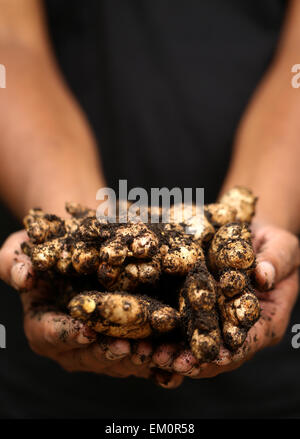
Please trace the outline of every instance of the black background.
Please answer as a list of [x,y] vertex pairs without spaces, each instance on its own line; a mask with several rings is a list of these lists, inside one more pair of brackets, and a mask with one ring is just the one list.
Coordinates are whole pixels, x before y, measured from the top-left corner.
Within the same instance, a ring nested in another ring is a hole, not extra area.
[[[84,1],[48,0],[47,10],[56,53],[67,80],[87,113],[100,144],[108,185],[115,187],[119,178],[127,178],[130,186],[205,187],[206,203],[215,199],[228,165],[234,132],[246,103],[272,57],[284,11],[284,1],[171,1]],[[21,308],[18,294],[1,282],[0,322],[7,327],[7,350],[0,350],[0,417],[5,418],[87,418],[127,418],[168,417],[172,418],[251,417],[299,417],[300,405],[299,350],[292,349],[290,326],[300,322],[299,303],[294,311],[288,331],[280,345],[265,350],[237,371],[207,380],[186,380],[183,386],[173,391],[164,390],[147,381],[132,378],[124,380],[81,373],[68,374],[50,360],[38,357],[29,350],[23,333]],[[0,218],[0,242],[20,226],[1,205]]]

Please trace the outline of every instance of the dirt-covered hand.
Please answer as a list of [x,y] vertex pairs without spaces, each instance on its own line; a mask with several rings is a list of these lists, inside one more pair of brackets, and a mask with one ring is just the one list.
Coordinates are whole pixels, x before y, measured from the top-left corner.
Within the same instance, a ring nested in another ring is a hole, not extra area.
[[[222,373],[236,369],[251,358],[255,353],[264,348],[278,343],[282,338],[288,325],[290,315],[297,298],[298,289],[299,244],[297,238],[285,230],[272,226],[253,223],[253,245],[256,252],[257,262],[255,273],[258,288],[257,293],[261,308],[261,317],[248,333],[246,341],[240,349],[233,354],[222,345],[218,356],[213,362],[200,364],[189,350],[176,351],[176,347],[170,345],[158,346],[152,358],[161,367],[171,371],[195,378],[203,378],[212,377]],[[164,365],[159,361],[162,357]]]
[[[61,312],[57,311],[51,302],[52,291],[50,285],[35,278],[30,259],[22,253],[20,246],[23,241],[28,239],[25,231],[20,231],[10,236],[3,245],[0,251],[0,275],[1,279],[19,291],[24,309],[24,329],[31,349],[38,354],[50,358],[58,363],[67,371],[84,371],[98,373],[116,377],[123,377],[134,376],[148,378],[154,374],[149,366],[149,361],[133,362],[129,359],[133,353],[130,342],[125,339],[115,339],[107,337],[100,338],[95,332],[82,323]],[[175,375],[169,374],[169,387],[175,387],[181,383],[182,378]],[[141,350],[136,350],[134,355],[138,356]]]

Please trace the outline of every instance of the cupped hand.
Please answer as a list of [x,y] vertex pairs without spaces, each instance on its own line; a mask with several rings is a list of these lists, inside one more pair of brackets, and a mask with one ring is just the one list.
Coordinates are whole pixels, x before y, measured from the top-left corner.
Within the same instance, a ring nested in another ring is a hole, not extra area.
[[[32,350],[39,355],[47,357],[57,362],[67,371],[79,371],[92,372],[117,377],[123,377],[134,376],[148,378],[154,376],[150,365],[151,356],[147,350],[147,342],[133,349],[129,340],[101,337],[84,324],[57,310],[51,301],[53,290],[50,284],[36,278],[29,258],[21,252],[21,243],[29,238],[24,230],[11,235],[5,242],[0,251],[0,275],[1,279],[19,291],[24,311],[24,328],[27,339]],[[176,387],[182,380],[180,376],[170,373],[164,376],[164,381],[168,382],[167,387]]]
[[298,268],[300,259],[299,244],[297,237],[283,229],[263,224],[253,223],[253,245],[256,253],[257,263],[255,271],[255,277],[257,285],[257,295],[260,301],[261,309],[261,317],[251,329],[243,346],[235,353],[231,352],[222,345],[218,358],[211,363],[199,364],[196,359],[189,350],[179,350],[178,346],[170,345],[163,345],[156,348],[152,359],[158,367],[187,376],[194,378],[208,378],[237,368],[250,359],[255,353],[264,348],[278,343],[282,338],[287,328],[292,310],[297,298],[299,285],[298,280]]

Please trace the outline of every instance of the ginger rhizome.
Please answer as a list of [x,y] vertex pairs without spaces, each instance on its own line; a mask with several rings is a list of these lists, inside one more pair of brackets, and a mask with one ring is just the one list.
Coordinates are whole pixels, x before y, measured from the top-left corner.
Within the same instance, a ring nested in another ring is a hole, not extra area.
[[88,322],[91,327],[96,331],[112,336],[136,339],[148,337],[154,332],[162,333],[171,331],[177,327],[179,323],[179,313],[175,309],[160,302],[150,297],[114,292],[110,293],[90,292],[84,292],[75,296],[68,305],[71,316]]
[[[213,361],[217,357],[222,343],[233,352],[244,343],[249,330],[259,318],[260,307],[251,282],[255,261],[249,226],[254,215],[256,199],[250,190],[240,187],[235,187],[222,196],[219,203],[204,206],[204,221],[199,221],[194,204],[185,209],[183,218],[181,205],[171,206],[168,212],[169,222],[147,223],[130,221],[111,223],[105,218],[98,220],[95,211],[75,203],[66,203],[66,209],[70,216],[66,219],[44,213],[41,209],[32,209],[23,220],[29,237],[22,247],[24,252],[31,258],[32,264],[38,275],[47,276],[69,283],[68,294],[63,295],[65,309],[71,316],[84,322],[96,331],[110,336],[137,339],[174,334],[188,343],[195,357],[201,362]],[[161,220],[164,212],[157,207],[154,212]]]

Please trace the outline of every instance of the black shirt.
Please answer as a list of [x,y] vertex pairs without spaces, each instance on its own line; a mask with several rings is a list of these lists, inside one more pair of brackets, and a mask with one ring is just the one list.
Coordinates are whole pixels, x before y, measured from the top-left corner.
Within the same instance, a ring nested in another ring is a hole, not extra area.
[[[127,178],[129,187],[204,187],[206,203],[216,198],[229,163],[234,133],[248,100],[271,61],[278,39],[287,2],[279,0],[121,0],[87,1],[47,0],[47,11],[51,34],[59,62],[69,84],[85,110],[98,138],[108,186],[117,187],[119,179]],[[156,387],[152,382],[133,378],[118,379],[84,373],[68,374],[52,361],[37,356],[29,350],[22,329],[21,307],[17,295],[1,283],[0,322],[7,327],[7,350],[0,350],[0,417],[11,417],[241,417],[300,416],[300,383],[298,379],[299,352],[291,347],[291,327],[280,345],[265,350],[238,370],[212,379],[188,380],[177,390],[169,391]],[[1,233],[3,238],[16,227],[7,213],[3,211]],[[295,309],[290,326],[300,321],[299,304]]]

